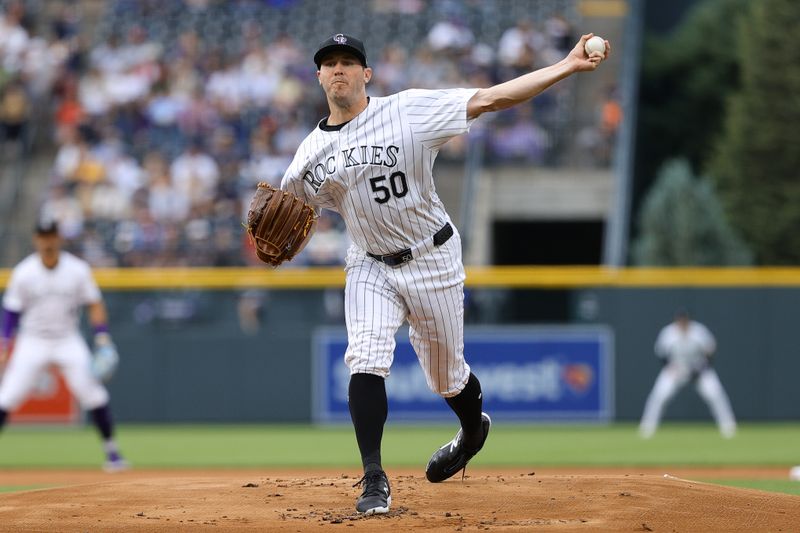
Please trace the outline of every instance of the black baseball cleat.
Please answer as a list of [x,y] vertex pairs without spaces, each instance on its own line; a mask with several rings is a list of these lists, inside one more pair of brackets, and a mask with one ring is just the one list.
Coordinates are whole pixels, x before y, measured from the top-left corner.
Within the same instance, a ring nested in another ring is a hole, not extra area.
[[482,412],[482,419],[481,430],[483,433],[479,446],[475,449],[467,449],[463,444],[463,429],[460,429],[454,438],[436,451],[430,459],[426,468],[426,476],[429,481],[434,483],[443,481],[451,477],[461,470],[465,468],[467,464],[482,448],[487,438],[491,424],[491,420],[488,414]]
[[375,470],[366,473],[354,486],[362,485],[363,489],[362,493],[357,500],[356,505],[356,512],[367,515],[388,513],[391,502],[391,491],[387,476],[383,470]]

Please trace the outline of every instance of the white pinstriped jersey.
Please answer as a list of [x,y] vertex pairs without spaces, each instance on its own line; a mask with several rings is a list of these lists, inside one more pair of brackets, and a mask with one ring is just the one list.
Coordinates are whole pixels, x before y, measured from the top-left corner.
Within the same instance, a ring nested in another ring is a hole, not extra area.
[[662,329],[657,337],[654,350],[659,357],[668,359],[671,364],[688,372],[701,369],[705,367],[707,356],[712,354],[716,348],[716,341],[713,335],[706,326],[696,321],[690,321],[685,330],[680,328],[677,323],[670,323]]
[[315,206],[334,210],[343,217],[352,241],[363,250],[376,254],[389,254],[408,248],[429,238],[450,220],[435,190],[432,171],[439,148],[451,138],[468,131],[472,121],[467,119],[466,105],[478,89],[421,90],[413,89],[385,97],[371,97],[365,110],[341,127],[326,128],[322,123],[310,133],[298,149],[294,159],[283,178],[281,188],[293,192]]
[[61,251],[58,263],[52,270],[45,267],[38,254],[32,254],[23,260],[14,268],[3,298],[3,307],[9,310],[21,313],[20,333],[45,338],[63,337],[78,333],[80,307],[84,305],[99,301],[102,296],[91,272],[90,267],[85,261],[67,252]]

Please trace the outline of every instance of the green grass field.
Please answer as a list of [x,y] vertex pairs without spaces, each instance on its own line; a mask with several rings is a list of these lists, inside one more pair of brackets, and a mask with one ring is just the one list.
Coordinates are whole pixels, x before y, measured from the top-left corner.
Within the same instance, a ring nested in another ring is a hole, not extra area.
[[[644,441],[637,436],[635,424],[617,424],[609,426],[543,425],[519,425],[496,423],[485,448],[474,461],[475,465],[531,468],[589,466],[618,467],[658,467],[663,466],[730,467],[787,466],[787,480],[707,480],[721,484],[800,494],[800,482],[788,481],[788,465],[800,464],[800,423],[743,424],[735,439],[723,440],[711,424],[664,424],[653,439]],[[354,436],[350,425],[326,427],[281,425],[121,425],[117,438],[127,458],[138,468],[217,468],[328,467],[358,468],[359,462]],[[99,440],[92,428],[31,428],[10,426],[0,436],[0,469],[97,468],[101,457]],[[407,426],[389,423],[384,433],[383,464],[394,466],[423,466],[436,447],[450,439],[456,427],[428,426]],[[20,490],[24,487],[4,486],[0,478],[0,490]]]

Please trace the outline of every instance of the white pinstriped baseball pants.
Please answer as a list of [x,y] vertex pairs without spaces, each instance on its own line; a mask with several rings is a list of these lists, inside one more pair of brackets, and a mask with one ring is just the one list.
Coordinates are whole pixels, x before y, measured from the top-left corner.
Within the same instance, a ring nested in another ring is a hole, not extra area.
[[10,412],[22,403],[35,385],[38,378],[48,365],[55,365],[60,368],[71,392],[78,400],[82,407],[89,410],[105,405],[109,400],[107,389],[94,376],[91,371],[91,354],[86,342],[78,332],[65,337],[48,339],[22,334],[16,338],[12,356],[0,383],[0,408]]
[[388,377],[393,359],[395,346],[395,333],[404,321],[408,320],[410,340],[425,373],[428,386],[434,392],[444,397],[456,396],[463,389],[469,377],[470,369],[464,358],[463,328],[464,310],[463,286],[465,277],[461,254],[461,242],[457,231],[446,243],[398,267],[391,267],[367,256],[365,252],[355,245],[348,251],[346,269],[345,308],[348,342],[345,360],[351,374],[365,373]]
[[[640,435],[645,438],[650,438],[655,432],[660,422],[665,407],[678,391],[682,387],[688,383],[689,376],[676,372],[667,365],[660,372],[646,402],[639,429]],[[729,399],[720,381],[716,372],[713,368],[706,368],[699,374],[694,387],[709,407],[721,434],[728,439],[736,433],[736,423]]]

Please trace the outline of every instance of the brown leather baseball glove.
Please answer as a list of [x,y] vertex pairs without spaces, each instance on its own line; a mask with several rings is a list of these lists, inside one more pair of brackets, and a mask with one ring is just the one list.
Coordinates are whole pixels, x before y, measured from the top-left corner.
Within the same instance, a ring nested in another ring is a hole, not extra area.
[[252,241],[259,259],[272,266],[277,266],[285,261],[290,260],[302,250],[316,227],[317,216],[313,208],[291,192],[276,189],[268,184],[261,181],[252,199],[247,216],[246,230]]

